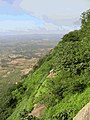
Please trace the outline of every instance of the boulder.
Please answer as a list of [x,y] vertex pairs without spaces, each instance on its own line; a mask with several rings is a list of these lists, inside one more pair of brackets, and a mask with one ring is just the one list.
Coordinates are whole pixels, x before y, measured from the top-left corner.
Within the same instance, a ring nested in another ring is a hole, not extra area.
[[73,119],[74,120],[90,120],[90,101],[88,104],[83,107]]

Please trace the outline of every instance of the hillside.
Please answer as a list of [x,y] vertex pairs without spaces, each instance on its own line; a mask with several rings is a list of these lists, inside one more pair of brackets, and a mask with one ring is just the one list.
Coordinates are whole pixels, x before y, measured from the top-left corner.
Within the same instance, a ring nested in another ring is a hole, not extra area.
[[80,30],[76,30],[67,34],[63,36],[62,41],[60,41],[56,47],[52,50],[51,50],[49,54],[45,56],[41,59],[39,61],[33,69],[33,72],[31,73],[27,76],[22,79],[18,84],[13,87],[13,90],[11,94],[10,93],[10,98],[8,102],[8,106],[9,110],[13,111],[11,115],[9,116],[7,120],[72,120],[74,117],[83,106],[89,102],[90,102],[90,9],[82,14],[82,23],[81,28]]

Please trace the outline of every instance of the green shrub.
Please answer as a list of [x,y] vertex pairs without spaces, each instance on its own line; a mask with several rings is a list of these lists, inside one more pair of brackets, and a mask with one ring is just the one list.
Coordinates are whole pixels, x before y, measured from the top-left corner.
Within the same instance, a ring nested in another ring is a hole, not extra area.
[[65,35],[64,34],[63,41],[64,42],[75,42],[80,40],[79,33],[79,31],[77,30],[74,31],[69,33]]
[[74,93],[78,92],[79,93],[83,92],[87,86],[87,85],[83,83],[79,83],[79,82],[73,86],[73,88],[72,92]]
[[55,116],[51,118],[53,119],[51,120],[72,120],[74,119],[70,118],[69,113],[70,115],[71,111],[64,111],[59,113]]
[[39,119],[31,115],[28,115],[28,113],[25,108],[20,114],[20,120],[39,120]]

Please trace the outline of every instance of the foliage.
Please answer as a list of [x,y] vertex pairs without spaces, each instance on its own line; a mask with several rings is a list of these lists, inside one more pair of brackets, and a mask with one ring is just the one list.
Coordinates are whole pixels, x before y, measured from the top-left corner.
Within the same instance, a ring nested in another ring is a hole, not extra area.
[[39,120],[39,119],[31,115],[28,115],[28,112],[24,109],[20,114],[20,120]]
[[79,41],[80,40],[79,31],[77,30],[74,31],[69,33],[63,36],[63,42],[72,42]]
[[64,111],[57,114],[57,115],[52,117],[52,120],[74,120],[71,118],[69,118],[69,115],[71,111]]
[[81,18],[81,23],[82,23],[81,27],[82,29],[81,30],[83,35],[88,37],[88,36],[90,33],[90,9],[82,13]]

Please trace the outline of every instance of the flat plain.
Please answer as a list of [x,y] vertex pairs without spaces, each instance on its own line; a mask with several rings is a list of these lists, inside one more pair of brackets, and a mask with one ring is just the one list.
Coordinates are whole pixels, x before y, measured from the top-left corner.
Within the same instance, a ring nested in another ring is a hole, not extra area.
[[5,96],[7,93],[8,88],[20,81],[21,77],[27,74],[32,70],[33,66],[37,63],[38,59],[45,55],[46,54],[57,44],[60,39],[60,35],[57,34],[53,35],[38,35],[34,34],[32,35],[14,35],[4,36],[0,36],[0,107],[4,102],[6,97]]

